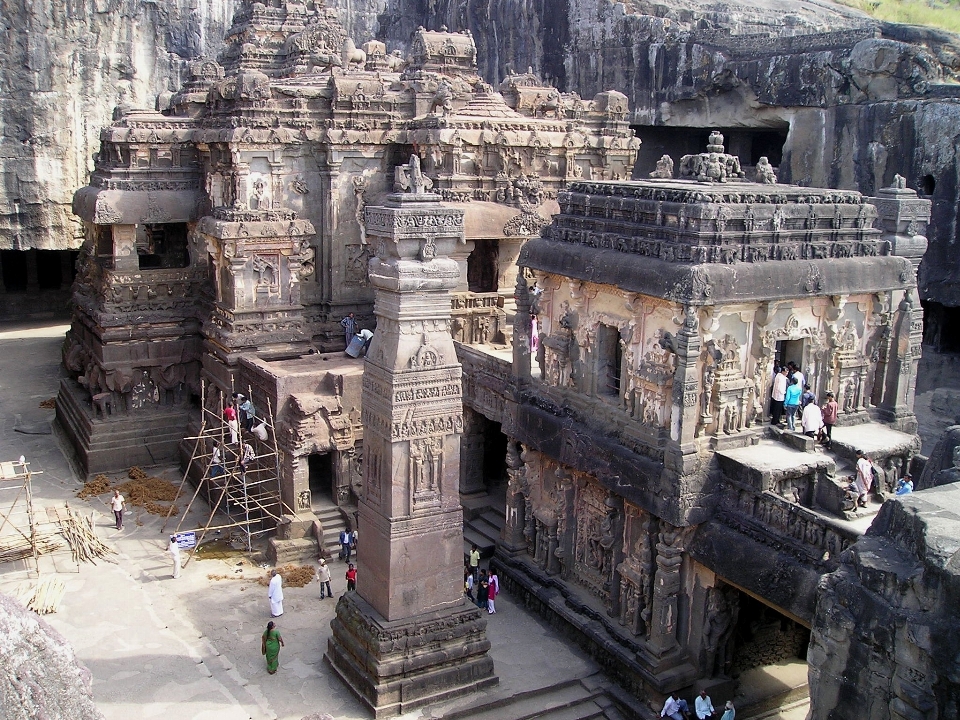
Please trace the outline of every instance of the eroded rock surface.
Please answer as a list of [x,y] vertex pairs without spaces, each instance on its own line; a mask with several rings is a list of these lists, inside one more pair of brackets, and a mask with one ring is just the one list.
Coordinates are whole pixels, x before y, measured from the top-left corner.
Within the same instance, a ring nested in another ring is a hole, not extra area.
[[960,702],[960,619],[956,612],[960,598],[960,516],[955,512],[960,495],[960,487],[955,484],[909,495],[886,503],[868,533],[844,554],[840,568],[821,580],[809,651],[811,718],[914,719],[956,716]]
[[0,720],[34,720],[42,718],[69,718],[73,720],[103,720],[103,716],[95,706],[92,697],[90,672],[76,658],[72,649],[61,635],[33,612],[28,611],[8,596],[0,595],[0,705]]

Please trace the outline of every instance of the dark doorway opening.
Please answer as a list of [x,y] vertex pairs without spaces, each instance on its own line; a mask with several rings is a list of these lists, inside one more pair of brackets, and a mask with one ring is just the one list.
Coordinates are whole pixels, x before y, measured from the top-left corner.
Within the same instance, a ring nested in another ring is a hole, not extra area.
[[498,261],[499,253],[498,240],[477,240],[475,248],[468,257],[467,266],[468,286],[470,291],[478,293],[496,292],[498,288]]
[[806,661],[806,653],[810,638],[810,630],[752,597],[741,592],[739,599],[739,611],[734,633],[734,647],[731,673],[734,678],[750,669],[791,660]]
[[62,272],[62,253],[66,251],[46,250],[36,250],[37,274],[38,285],[40,290],[58,290],[63,283]]
[[501,423],[489,422],[484,433],[484,482],[488,490],[502,483],[506,476],[506,462],[507,436],[503,433]]
[[189,266],[189,258],[187,246],[188,231],[186,223],[171,223],[139,226],[137,230],[137,249],[140,269],[177,268],[183,268]]
[[24,292],[28,289],[27,251],[9,250],[1,250],[0,255],[0,264],[2,264],[2,274],[4,289],[8,292]]
[[332,453],[313,453],[308,456],[309,482],[309,487],[313,498],[329,500],[334,500],[334,491]]
[[792,361],[796,366],[802,370],[803,364],[803,340],[784,340],[776,342],[775,359],[775,365],[783,366]]

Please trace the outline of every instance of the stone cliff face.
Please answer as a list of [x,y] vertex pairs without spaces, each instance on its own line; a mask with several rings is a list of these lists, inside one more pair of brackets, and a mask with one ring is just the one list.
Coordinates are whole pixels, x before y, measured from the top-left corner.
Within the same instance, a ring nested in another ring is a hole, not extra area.
[[153,108],[156,93],[179,87],[189,60],[218,52],[236,0],[91,0],[26,3],[16,0],[0,0],[0,82],[4,92],[0,96],[0,249],[60,249],[79,246],[79,225],[69,212],[72,193],[85,184],[102,128],[110,122],[112,110],[118,103]]
[[[772,129],[785,137],[778,175],[783,182],[853,189],[873,195],[898,173],[934,203],[928,255],[919,272],[922,299],[960,307],[960,256],[951,252],[960,225],[960,145],[953,139],[960,117],[960,40],[946,32],[880,23],[852,9],[821,2],[752,0],[731,4],[709,0],[616,3],[598,0],[331,0],[348,34],[359,44],[378,36],[390,49],[406,49],[415,27],[471,31],[477,45],[479,73],[495,86],[507,74],[531,68],[542,78],[586,98],[613,87],[629,96],[633,123],[643,141],[658,127]],[[71,192],[84,184],[98,133],[118,102],[152,108],[154,94],[178,86],[187,60],[203,55],[216,57],[237,0],[173,0],[164,4],[139,0],[86,0],[76,5],[57,0],[46,10],[7,1],[2,21],[7,27],[0,67],[8,94],[0,102],[0,169],[0,248],[76,246],[77,227],[67,207]],[[638,166],[637,175],[645,175],[663,152],[680,155],[684,149],[650,143]]]
[[842,555],[840,568],[821,580],[808,655],[812,720],[843,718],[914,720],[956,717],[960,707],[960,622],[956,610],[960,597],[960,546],[960,518],[955,511],[960,489],[956,484],[912,494],[886,503],[866,535]]

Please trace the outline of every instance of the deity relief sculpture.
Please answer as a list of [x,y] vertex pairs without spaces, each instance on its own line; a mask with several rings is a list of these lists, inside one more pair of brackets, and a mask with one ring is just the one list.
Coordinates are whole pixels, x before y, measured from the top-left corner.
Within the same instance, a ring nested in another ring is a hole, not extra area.
[[657,161],[655,170],[654,170],[649,173],[649,177],[661,179],[672,179],[674,175],[674,163],[670,155],[665,154]]

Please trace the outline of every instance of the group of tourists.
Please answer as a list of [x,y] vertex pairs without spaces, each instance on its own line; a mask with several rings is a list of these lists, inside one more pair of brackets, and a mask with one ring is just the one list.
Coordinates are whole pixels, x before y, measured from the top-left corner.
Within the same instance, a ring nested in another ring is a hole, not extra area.
[[495,568],[491,567],[489,571],[480,569],[480,553],[477,545],[472,545],[467,557],[467,562],[464,568],[464,595],[481,609],[486,609],[489,614],[496,614],[495,599],[500,591],[499,580]]
[[832,431],[839,413],[839,406],[832,392],[827,392],[822,406],[817,402],[816,396],[797,365],[790,361],[786,365],[775,367],[771,397],[771,423],[782,428],[785,418],[787,430],[796,432],[796,422],[799,418],[801,431],[806,435],[814,438],[825,446],[830,447],[832,443]]
[[[732,701],[727,701],[722,714],[714,708],[711,699],[705,690],[701,690],[694,702],[694,716],[699,720],[704,720],[708,718],[713,718],[721,720],[735,720],[736,712]],[[688,720],[691,716],[688,702],[680,698],[675,692],[668,695],[660,714],[660,718],[668,718],[672,720]]]

